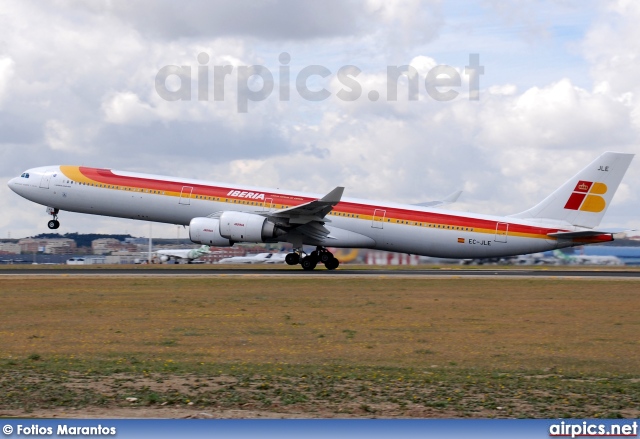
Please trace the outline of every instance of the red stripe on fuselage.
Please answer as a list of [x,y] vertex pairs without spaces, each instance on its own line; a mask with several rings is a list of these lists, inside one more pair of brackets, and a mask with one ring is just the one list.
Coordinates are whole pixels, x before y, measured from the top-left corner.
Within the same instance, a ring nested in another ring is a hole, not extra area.
[[[86,177],[102,184],[131,187],[143,189],[181,193],[184,186],[193,188],[193,195],[234,199],[238,200],[253,201],[240,197],[234,197],[226,195],[232,190],[243,190],[239,188],[224,188],[199,184],[177,182],[140,177],[134,177],[117,175],[108,169],[79,167],[80,172]],[[386,210],[385,218],[394,218],[391,224],[395,224],[396,219],[404,221],[434,224],[444,224],[454,227],[476,228],[492,230],[496,228],[496,220],[486,220],[461,216],[379,206],[361,204],[350,202],[341,202],[332,209],[337,212],[359,215],[373,215],[375,210]],[[283,205],[288,208],[316,200],[314,198],[264,192],[265,199],[271,199],[274,205]],[[555,228],[551,229],[547,228],[515,224],[509,223],[509,233],[522,233],[546,236],[547,234],[565,230]]]
[[184,187],[192,187],[194,194],[219,197],[227,195],[228,189],[202,185],[177,182],[139,177],[133,177],[116,175],[110,169],[98,169],[94,168],[80,167],[80,172],[88,178],[103,184],[132,187],[144,189],[175,192],[180,193]]
[[[352,203],[341,202],[333,209],[339,212],[343,211],[357,214],[372,215],[374,210],[386,210],[386,218],[393,218],[393,224],[398,219],[412,223],[417,222],[433,224],[445,224],[449,226],[456,227],[476,228],[494,230],[496,229],[496,220],[487,220],[433,212],[425,212],[406,209],[388,208],[381,206],[371,206]],[[553,229],[509,223],[508,233],[520,233],[542,235],[563,231],[560,229]]]

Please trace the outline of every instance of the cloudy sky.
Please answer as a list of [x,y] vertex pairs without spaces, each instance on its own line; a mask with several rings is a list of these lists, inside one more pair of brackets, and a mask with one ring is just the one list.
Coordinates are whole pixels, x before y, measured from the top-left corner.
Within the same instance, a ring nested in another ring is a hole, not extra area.
[[[496,214],[512,214],[531,207],[605,150],[640,153],[640,3],[629,0],[449,1],[326,0],[320,3],[289,0],[184,1],[58,0],[48,2],[5,0],[0,15],[0,216],[0,238],[29,236],[47,231],[45,208],[22,199],[6,188],[6,181],[28,168],[52,164],[75,164],[293,189],[321,193],[343,184],[348,196],[412,203],[440,198],[460,189],[465,191],[454,209]],[[605,227],[640,228],[640,158],[635,159],[604,220]],[[62,213],[60,232],[130,233],[144,237],[149,229],[147,223]],[[444,101],[427,93],[429,71],[440,65],[449,65],[460,79],[452,99]],[[412,65],[412,76],[399,79],[397,100],[388,99],[388,67]],[[470,99],[470,76],[464,71],[474,53],[485,71],[479,77],[479,99]],[[154,236],[187,237],[186,231],[167,225],[154,227]],[[157,85],[157,75],[171,65],[182,66],[183,77],[173,74]],[[298,91],[297,80],[306,72],[316,73],[306,81],[306,90]],[[262,77],[248,75],[254,65],[261,66]],[[222,81],[214,75],[226,67],[231,71]]]

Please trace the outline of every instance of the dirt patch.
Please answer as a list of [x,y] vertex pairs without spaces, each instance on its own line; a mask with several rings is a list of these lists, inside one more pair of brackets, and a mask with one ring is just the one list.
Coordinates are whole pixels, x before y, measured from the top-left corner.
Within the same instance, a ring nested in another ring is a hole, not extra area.
[[0,409],[6,416],[115,417],[209,418],[434,418],[464,417],[468,418],[627,417],[640,417],[639,395],[640,386],[628,378],[572,377],[559,375],[495,374],[475,371],[443,370],[432,372],[401,370],[369,370],[341,368],[315,373],[290,367],[280,375],[255,374],[248,365],[235,376],[195,374],[187,375],[120,373],[104,376],[74,372],[21,372],[3,376],[0,380],[0,389],[6,396]]

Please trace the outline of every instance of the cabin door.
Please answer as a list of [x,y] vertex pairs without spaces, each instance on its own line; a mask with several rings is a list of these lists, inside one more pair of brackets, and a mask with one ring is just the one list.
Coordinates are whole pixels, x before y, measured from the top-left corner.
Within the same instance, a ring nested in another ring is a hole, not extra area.
[[184,205],[190,205],[191,195],[192,195],[193,187],[187,186],[183,186],[181,192],[179,202],[179,204]]
[[383,229],[385,217],[386,215],[386,210],[380,209],[375,209],[374,212],[371,227],[374,228]]
[[500,242],[505,243],[507,242],[508,228],[508,223],[500,222],[498,222],[496,226],[495,242]]

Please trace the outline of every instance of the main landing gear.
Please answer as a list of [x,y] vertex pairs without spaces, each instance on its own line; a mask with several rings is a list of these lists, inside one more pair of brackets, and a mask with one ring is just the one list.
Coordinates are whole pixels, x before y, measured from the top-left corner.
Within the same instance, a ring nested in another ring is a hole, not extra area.
[[300,264],[304,270],[309,271],[315,269],[318,263],[323,263],[328,270],[333,270],[339,267],[339,260],[334,257],[333,254],[323,247],[319,246],[309,254],[302,257],[300,256],[305,253],[300,249],[288,254],[285,258],[285,262],[289,265],[295,265]]
[[58,208],[47,207],[47,213],[51,215],[53,218],[52,220],[48,221],[47,225],[49,229],[58,229],[60,225],[57,214],[58,214],[59,210]]

